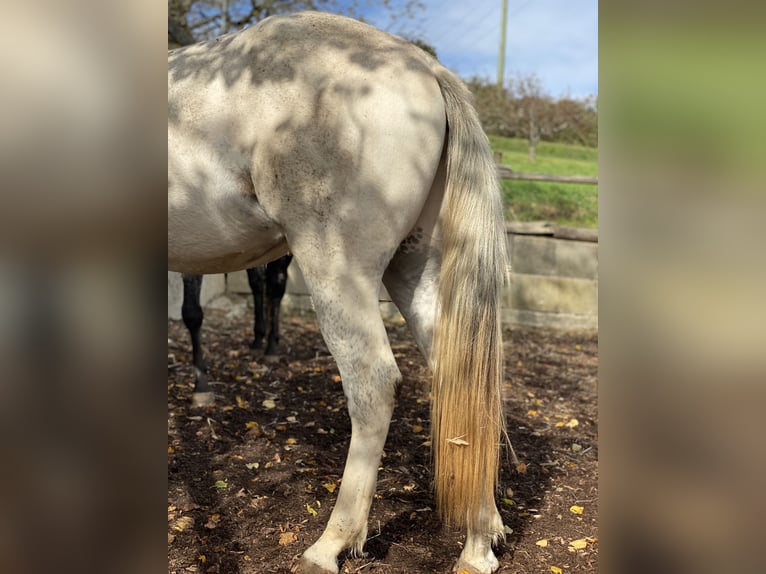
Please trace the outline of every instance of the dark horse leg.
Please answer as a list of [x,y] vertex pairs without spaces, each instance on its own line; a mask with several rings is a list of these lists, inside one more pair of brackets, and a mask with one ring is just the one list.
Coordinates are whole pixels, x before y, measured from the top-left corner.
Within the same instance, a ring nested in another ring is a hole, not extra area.
[[[249,284],[254,298],[255,317],[254,322],[254,338],[250,346],[254,349],[262,349],[263,339],[266,334],[266,314],[268,318],[269,328],[265,352],[265,356],[274,356],[278,354],[279,334],[279,316],[281,301],[285,293],[287,278],[287,269],[292,259],[292,255],[287,255],[270,262],[265,266],[261,266],[247,270]],[[266,299],[264,306],[264,294]]]
[[265,278],[266,266],[260,266],[254,267],[246,270],[249,284],[253,297],[254,305],[254,337],[249,348],[257,350],[262,349],[263,339],[265,334],[264,305]]
[[184,324],[189,331],[192,343],[192,352],[195,375],[195,385],[193,393],[193,405],[198,406],[207,406],[213,404],[214,396],[208,385],[206,364],[204,360],[200,339],[200,333],[204,315],[200,302],[200,297],[203,275],[183,274],[184,295],[182,306],[182,316]]

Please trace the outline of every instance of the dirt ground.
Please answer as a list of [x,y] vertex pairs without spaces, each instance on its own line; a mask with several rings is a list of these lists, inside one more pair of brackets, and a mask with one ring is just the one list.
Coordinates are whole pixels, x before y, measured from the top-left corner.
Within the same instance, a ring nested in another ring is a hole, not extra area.
[[[203,342],[218,404],[210,409],[191,408],[193,376],[189,338],[181,322],[168,320],[168,572],[234,574],[291,573],[301,553],[320,535],[335,501],[351,430],[337,368],[323,341],[314,318],[287,317],[282,320],[282,357],[270,363],[248,349],[251,332],[250,318],[230,319],[221,311],[208,310],[203,327]],[[500,561],[499,573],[598,572],[598,523],[597,334],[516,328],[505,331],[508,429],[521,466],[512,465],[505,451],[497,500],[508,534],[496,552]],[[428,370],[405,325],[387,324],[392,346],[403,376],[370,515],[365,558],[341,557],[341,573],[448,573],[461,550],[462,536],[441,527],[434,509],[430,486],[428,434]]]

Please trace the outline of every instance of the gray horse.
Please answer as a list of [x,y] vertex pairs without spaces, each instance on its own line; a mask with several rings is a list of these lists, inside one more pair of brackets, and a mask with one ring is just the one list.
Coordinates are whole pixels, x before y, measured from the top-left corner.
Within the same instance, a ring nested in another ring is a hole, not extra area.
[[466,542],[456,568],[488,574],[499,567],[491,545],[505,531],[494,500],[504,420],[501,395],[502,357],[499,298],[507,268],[502,203],[491,151],[464,83],[423,51],[405,41],[348,18],[310,12],[267,19],[248,30],[170,52],[168,76],[168,268],[187,273],[216,273],[248,268],[293,252],[312,296],[322,334],[339,367],[352,425],[350,446],[337,501],[323,535],[302,555],[303,572],[338,573],[337,557],[345,548],[360,553],[367,534],[367,521],[400,374],[388,341],[378,304],[381,279],[409,325],[433,371],[431,428],[437,510],[446,524],[467,528]]

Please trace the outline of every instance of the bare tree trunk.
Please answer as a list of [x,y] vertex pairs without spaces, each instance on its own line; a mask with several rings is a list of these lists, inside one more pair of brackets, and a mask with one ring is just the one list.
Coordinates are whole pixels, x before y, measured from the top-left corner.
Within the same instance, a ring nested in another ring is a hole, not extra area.
[[538,126],[536,122],[534,114],[530,114],[529,123],[529,140],[528,138],[529,146],[528,158],[531,163],[533,163],[536,161],[536,146],[539,140]]

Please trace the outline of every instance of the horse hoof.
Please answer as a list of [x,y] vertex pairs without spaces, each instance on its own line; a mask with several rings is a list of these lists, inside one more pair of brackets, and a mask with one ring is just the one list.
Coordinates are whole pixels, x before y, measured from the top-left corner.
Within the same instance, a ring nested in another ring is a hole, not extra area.
[[206,392],[199,392],[193,393],[192,400],[192,407],[209,407],[215,405],[214,393],[210,391]]
[[462,558],[457,561],[452,570],[453,574],[491,574],[500,567],[496,559],[492,561],[486,560],[481,560],[482,564],[478,566],[467,562]]
[[300,574],[338,574],[339,570],[337,566],[334,565],[334,569],[330,569],[326,566],[318,564],[310,560],[303,556],[300,561],[300,565],[297,571]]

